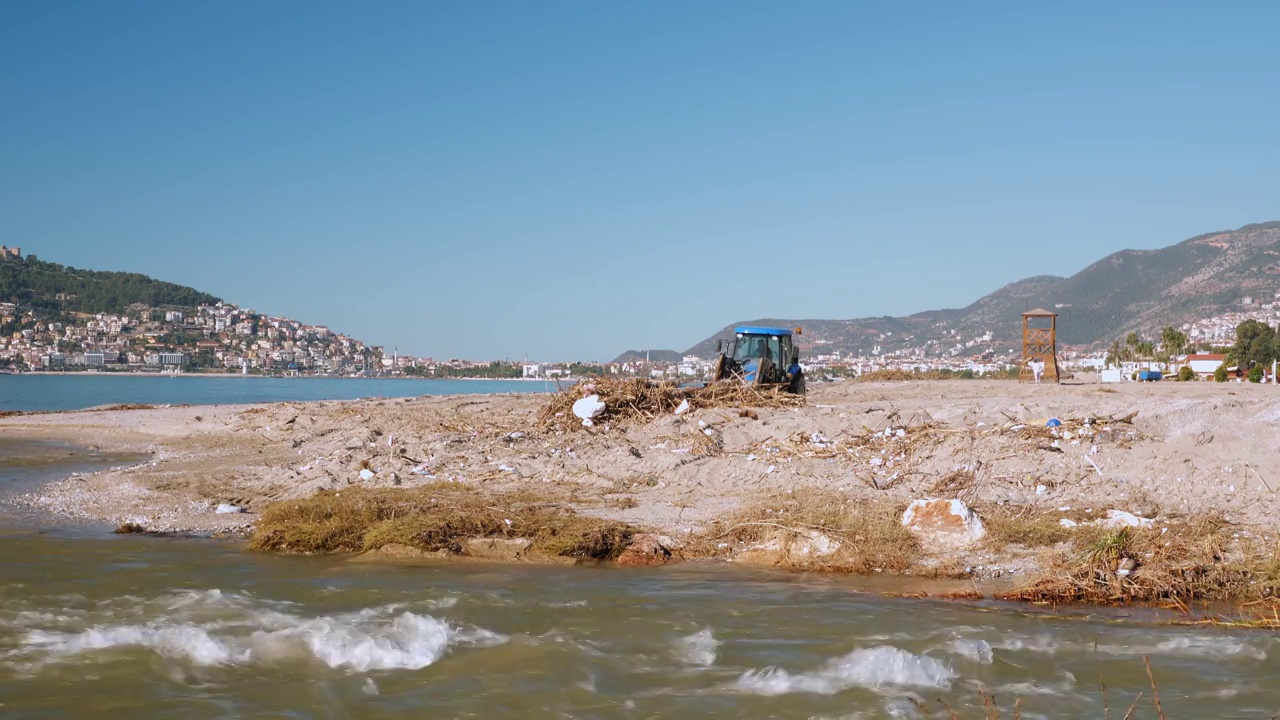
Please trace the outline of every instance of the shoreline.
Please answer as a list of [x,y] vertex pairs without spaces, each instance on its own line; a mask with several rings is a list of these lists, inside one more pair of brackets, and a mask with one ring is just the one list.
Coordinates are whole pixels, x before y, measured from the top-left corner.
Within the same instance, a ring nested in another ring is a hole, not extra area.
[[[1189,385],[1164,387],[1031,386],[969,380],[954,382],[832,384],[816,390],[806,407],[759,409],[752,418],[728,408],[709,408],[639,423],[567,431],[537,426],[546,395],[505,394],[52,413],[0,419],[5,435],[82,443],[87,436],[107,450],[149,453],[149,461],[57,481],[23,499],[55,513],[158,532],[249,533],[277,506],[332,495],[376,493],[398,500],[423,491],[477,498],[565,510],[564,516],[625,526],[627,544],[608,551],[627,565],[710,559],[800,569],[964,578],[978,582],[1032,579],[1072,535],[1055,529],[1058,518],[1083,526],[1105,522],[1111,509],[1176,533],[1200,517],[1223,517],[1237,533],[1273,545],[1280,503],[1257,468],[1275,467],[1280,452],[1232,432],[1280,420],[1280,400],[1265,393]],[[897,517],[914,499],[959,496],[987,523],[987,539],[951,547],[938,538],[922,537],[920,555],[905,564],[847,554],[869,526],[821,524],[803,516],[805,498],[847,503],[846,520],[878,508]],[[447,555],[533,561],[519,537],[485,538],[483,532]],[[1029,422],[1042,415],[1062,416],[1079,433],[1083,415],[1111,418],[1116,427],[1089,439],[1051,435]],[[747,533],[735,525],[785,527],[777,533]],[[249,512],[217,516],[218,504],[233,504]],[[399,548],[402,557],[437,552]],[[1047,533],[1052,543],[1039,545],[1035,533]],[[1220,408],[1194,408],[1216,399]],[[483,538],[489,550],[470,548]]]
[[13,377],[144,377],[167,378],[213,378],[319,380],[401,380],[446,381],[515,382],[539,383],[544,380],[529,378],[465,378],[400,376],[386,377],[299,375],[294,376],[230,373],[175,373],[114,371],[110,372],[66,371],[32,371],[28,372],[6,374]]

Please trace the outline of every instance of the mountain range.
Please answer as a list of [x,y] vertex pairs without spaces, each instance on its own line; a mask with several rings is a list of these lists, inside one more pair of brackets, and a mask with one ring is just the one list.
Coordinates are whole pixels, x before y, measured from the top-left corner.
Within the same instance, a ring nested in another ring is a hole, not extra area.
[[809,352],[869,355],[877,345],[882,353],[910,347],[938,351],[990,334],[989,345],[1011,345],[1021,340],[1020,314],[1037,306],[1057,312],[1059,345],[1094,346],[1107,343],[1132,331],[1154,334],[1167,325],[1176,326],[1239,308],[1246,296],[1269,302],[1280,289],[1280,222],[1269,222],[1199,236],[1156,250],[1120,250],[1069,277],[1037,276],[1011,283],[962,308],[934,310],[903,317],[884,317],[843,320],[778,318],[759,318],[732,323],[688,350],[685,354],[713,357],[718,339],[732,337],[733,327],[746,324],[804,328],[798,343]]

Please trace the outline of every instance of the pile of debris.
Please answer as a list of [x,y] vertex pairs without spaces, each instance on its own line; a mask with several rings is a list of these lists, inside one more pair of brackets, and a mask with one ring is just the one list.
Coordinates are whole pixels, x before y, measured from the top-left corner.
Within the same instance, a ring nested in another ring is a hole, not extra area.
[[538,416],[538,427],[544,430],[570,431],[607,424],[620,425],[649,421],[662,415],[682,414],[693,409],[720,408],[780,408],[801,407],[806,403],[803,396],[787,393],[784,388],[775,386],[757,387],[734,382],[721,382],[692,387],[683,387],[674,382],[639,379],[618,379],[602,378],[582,381],[577,385],[552,396]]

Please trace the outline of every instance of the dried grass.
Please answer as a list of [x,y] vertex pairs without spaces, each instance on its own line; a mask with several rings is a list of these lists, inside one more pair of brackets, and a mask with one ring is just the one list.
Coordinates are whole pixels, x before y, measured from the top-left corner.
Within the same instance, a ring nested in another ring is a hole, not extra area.
[[[900,524],[901,509],[887,504],[858,502],[838,493],[810,488],[796,488],[793,493],[743,510],[727,521],[713,525],[695,545],[700,545],[704,555],[713,555],[716,545],[727,541],[744,545],[766,545],[775,540],[784,549],[778,553],[778,564],[795,569],[866,574],[877,571],[901,573],[914,568],[922,554],[918,539]],[[839,549],[826,557],[785,550],[796,539],[806,540],[815,532],[839,543]]]
[[1209,518],[1168,527],[1167,533],[1159,529],[1122,528],[1117,530],[1083,527],[1076,530],[1075,550],[1056,554],[1043,572],[1022,587],[1001,596],[1002,598],[1047,603],[1121,604],[1139,602],[1165,603],[1184,608],[1188,602],[1203,600],[1232,600],[1276,597],[1280,592],[1280,562],[1273,547],[1267,552],[1234,542],[1221,520]]
[[461,552],[463,541],[473,538],[525,538],[531,540],[533,551],[549,556],[602,560],[615,559],[635,531],[624,523],[582,516],[557,503],[540,500],[529,493],[485,493],[450,482],[410,489],[352,489],[339,492],[323,492],[309,498],[274,503],[265,509],[249,544],[253,550],[305,553],[356,552],[375,550],[395,543],[427,551]]
[[996,552],[1004,552],[1011,546],[1021,546],[1027,548],[1045,548],[1073,540],[1078,534],[1077,529],[1063,527],[1060,523],[1062,514],[1044,513],[1034,509],[1016,510],[1000,506],[993,506],[978,511],[987,533],[983,540],[986,546]]

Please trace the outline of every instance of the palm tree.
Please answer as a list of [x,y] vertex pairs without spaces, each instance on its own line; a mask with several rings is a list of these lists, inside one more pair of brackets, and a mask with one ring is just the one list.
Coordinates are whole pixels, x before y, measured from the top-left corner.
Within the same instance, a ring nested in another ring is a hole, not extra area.
[[1118,367],[1122,361],[1125,349],[1121,344],[1119,340],[1114,340],[1108,351],[1108,364],[1114,364]]
[[1161,334],[1161,346],[1165,353],[1171,356],[1182,354],[1186,347],[1187,341],[1186,335],[1170,326],[1165,328]]

